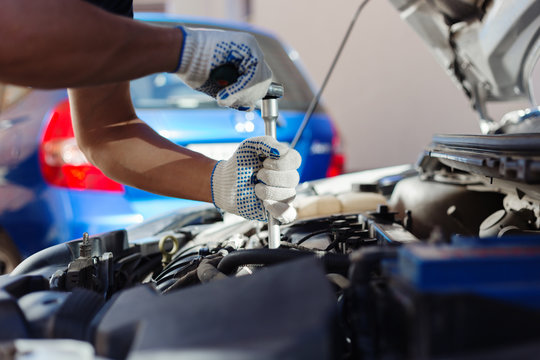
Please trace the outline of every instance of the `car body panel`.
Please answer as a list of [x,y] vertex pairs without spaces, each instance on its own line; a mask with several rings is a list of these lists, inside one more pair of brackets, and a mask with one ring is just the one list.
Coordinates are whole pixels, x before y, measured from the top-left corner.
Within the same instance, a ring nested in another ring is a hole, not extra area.
[[505,124],[501,119],[490,118],[488,103],[521,100],[529,101],[531,106],[538,106],[532,92],[530,80],[535,65],[540,55],[540,33],[538,29],[540,25],[540,2],[536,0],[484,0],[469,2],[460,1],[448,2],[433,0],[389,0],[399,10],[403,19],[408,22],[411,26],[433,51],[438,61],[460,88],[462,88],[480,117],[480,126],[483,133],[507,132],[504,128]]

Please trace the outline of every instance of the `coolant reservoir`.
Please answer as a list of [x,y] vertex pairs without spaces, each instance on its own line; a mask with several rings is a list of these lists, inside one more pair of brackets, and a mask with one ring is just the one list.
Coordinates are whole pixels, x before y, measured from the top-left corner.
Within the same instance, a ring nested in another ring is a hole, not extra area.
[[363,192],[350,192],[337,195],[326,195],[312,196],[296,199],[294,205],[298,213],[298,219],[303,219],[312,218],[337,214],[352,213],[356,213],[368,211],[375,211],[380,204],[387,204],[386,198],[382,195],[377,193]]

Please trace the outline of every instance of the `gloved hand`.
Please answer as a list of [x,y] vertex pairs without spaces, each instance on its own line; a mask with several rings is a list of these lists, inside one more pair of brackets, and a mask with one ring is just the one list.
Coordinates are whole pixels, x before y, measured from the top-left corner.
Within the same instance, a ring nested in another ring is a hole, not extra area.
[[[253,36],[247,33],[229,31],[199,30],[180,27],[184,33],[184,42],[179,61],[178,76],[188,85],[217,99],[219,105],[246,111],[253,110],[256,102],[265,96],[272,79],[272,72],[264,60],[262,52]],[[232,84],[224,88],[219,87],[215,82],[209,80],[210,74],[213,69],[227,63],[235,65],[239,73],[238,79]]]
[[252,220],[267,221],[267,209],[274,218],[283,223],[292,222],[296,217],[296,210],[290,205],[296,194],[295,188],[299,181],[299,176],[296,170],[300,165],[301,158],[298,152],[268,136],[261,136],[248,139],[242,142],[229,160],[218,162],[214,168],[211,179],[212,199],[215,206],[224,210]]

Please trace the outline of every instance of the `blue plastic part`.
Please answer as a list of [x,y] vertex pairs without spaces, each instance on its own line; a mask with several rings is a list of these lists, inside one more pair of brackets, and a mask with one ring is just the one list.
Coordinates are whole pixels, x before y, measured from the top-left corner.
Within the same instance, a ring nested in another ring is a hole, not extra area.
[[458,235],[454,235],[451,240],[451,243],[455,246],[469,247],[486,246],[540,246],[540,236],[522,235],[511,236],[478,238],[479,237],[469,237]]
[[533,307],[540,308],[540,246],[538,237],[531,237],[527,239],[516,239],[517,243],[509,244],[506,240],[470,238],[459,242],[459,245],[444,245],[440,246],[426,245],[414,245],[402,247],[399,252],[397,272],[398,276],[420,292],[429,293],[472,293]]

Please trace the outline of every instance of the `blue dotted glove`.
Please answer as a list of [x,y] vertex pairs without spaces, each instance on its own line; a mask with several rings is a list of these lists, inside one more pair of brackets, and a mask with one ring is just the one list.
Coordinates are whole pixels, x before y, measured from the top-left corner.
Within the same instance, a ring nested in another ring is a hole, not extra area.
[[[208,30],[202,30],[180,27],[184,33],[184,42],[179,61],[178,76],[188,85],[217,99],[218,105],[246,111],[253,110],[256,102],[264,97],[272,80],[272,72],[264,60],[262,52],[254,37],[247,33],[230,31]],[[234,83],[224,88],[219,87],[215,82],[209,80],[211,71],[224,64],[231,64],[235,65],[240,75]]]
[[211,179],[213,203],[216,207],[251,220],[267,221],[267,211],[275,218],[283,223],[288,223],[296,219],[296,210],[290,205],[296,194],[295,188],[299,181],[297,169],[302,161],[298,152],[268,136],[263,136],[248,139],[241,143],[236,151],[229,160],[218,162],[214,168]]

